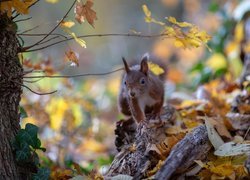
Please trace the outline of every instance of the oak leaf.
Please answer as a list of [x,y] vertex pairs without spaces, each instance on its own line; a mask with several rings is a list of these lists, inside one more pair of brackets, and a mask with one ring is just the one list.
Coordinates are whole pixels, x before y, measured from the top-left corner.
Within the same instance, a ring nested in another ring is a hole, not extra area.
[[88,0],[87,1],[84,5],[82,2],[77,2],[75,9],[75,18],[80,24],[83,23],[85,19],[86,19],[89,24],[93,27],[94,27],[94,21],[97,20],[96,12],[92,9],[93,3],[92,1]]

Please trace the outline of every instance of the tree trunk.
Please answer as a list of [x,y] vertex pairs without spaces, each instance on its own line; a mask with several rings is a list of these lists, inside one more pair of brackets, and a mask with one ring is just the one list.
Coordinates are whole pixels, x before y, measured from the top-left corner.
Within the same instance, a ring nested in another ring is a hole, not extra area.
[[0,179],[8,180],[11,179],[15,180],[22,179],[20,174],[18,166],[15,160],[14,154],[11,145],[11,141],[15,136],[17,132],[20,128],[19,121],[19,103],[21,98],[22,88],[21,90],[22,78],[23,70],[18,58],[18,42],[16,36],[15,24],[5,15],[0,15]]

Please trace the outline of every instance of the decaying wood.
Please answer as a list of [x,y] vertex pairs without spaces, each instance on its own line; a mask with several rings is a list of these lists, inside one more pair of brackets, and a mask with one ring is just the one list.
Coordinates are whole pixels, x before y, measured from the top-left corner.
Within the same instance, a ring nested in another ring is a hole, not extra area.
[[152,119],[147,116],[147,120],[143,123],[136,125],[134,120],[130,119],[126,121],[118,122],[115,133],[117,135],[116,140],[116,145],[119,152],[112,163],[108,172],[105,177],[108,179],[108,177],[112,177],[121,174],[131,175],[135,178],[140,179],[145,177],[147,171],[153,169],[161,158],[162,158],[159,152],[155,149],[155,145],[163,141],[166,137],[165,129],[169,127],[175,118],[175,109],[170,106],[165,106],[161,118],[162,122],[160,125],[158,121],[152,121]]
[[[167,128],[171,126],[176,116],[175,117],[176,112],[174,108],[170,106],[165,106],[161,118],[163,123],[159,125],[151,121],[150,117],[147,117],[147,121],[143,124],[136,125],[134,120],[130,119],[126,121],[117,122],[117,127],[115,133],[117,135],[116,140],[116,145],[119,152],[112,163],[108,172],[105,177],[105,179],[121,174],[131,175],[135,179],[142,179],[148,176],[148,172],[157,166],[159,160],[164,160],[165,158],[162,152],[158,149],[156,147],[164,141],[167,136],[165,132]],[[202,160],[206,158],[207,154],[211,148],[206,129],[204,125],[195,128],[191,133],[188,134],[174,146],[164,164],[156,175],[156,179],[169,179],[187,170],[190,166],[194,164],[194,160]]]
[[172,150],[161,169],[158,171],[155,177],[157,179],[162,179],[166,180],[169,179],[175,175],[180,174],[185,171],[193,164],[194,164],[194,160],[201,160],[205,159],[208,153],[212,146],[211,145],[209,141],[207,131],[205,125],[202,125],[196,128],[183,139],[178,143],[175,146]]

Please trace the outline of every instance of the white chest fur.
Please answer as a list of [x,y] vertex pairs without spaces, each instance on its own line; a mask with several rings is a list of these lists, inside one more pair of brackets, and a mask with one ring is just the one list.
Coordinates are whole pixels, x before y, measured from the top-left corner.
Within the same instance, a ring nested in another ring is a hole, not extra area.
[[150,94],[146,94],[142,96],[139,100],[139,104],[140,108],[144,110],[145,108],[145,106],[153,106],[155,103],[155,99],[151,98],[152,97],[148,95]]

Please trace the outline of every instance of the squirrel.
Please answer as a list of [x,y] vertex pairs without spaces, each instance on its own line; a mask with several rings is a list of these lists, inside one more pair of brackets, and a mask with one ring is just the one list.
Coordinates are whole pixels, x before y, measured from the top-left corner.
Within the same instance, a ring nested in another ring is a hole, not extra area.
[[147,63],[149,58],[148,54],[145,54],[142,59],[140,65],[136,65],[129,67],[125,59],[126,58],[122,58],[124,65],[125,72],[122,78],[122,83],[119,94],[118,103],[118,107],[120,112],[128,116],[132,116],[134,120],[138,123],[146,121],[146,113],[154,117],[158,117],[161,123],[160,115],[161,111],[164,101],[164,84],[162,80],[151,72]]

